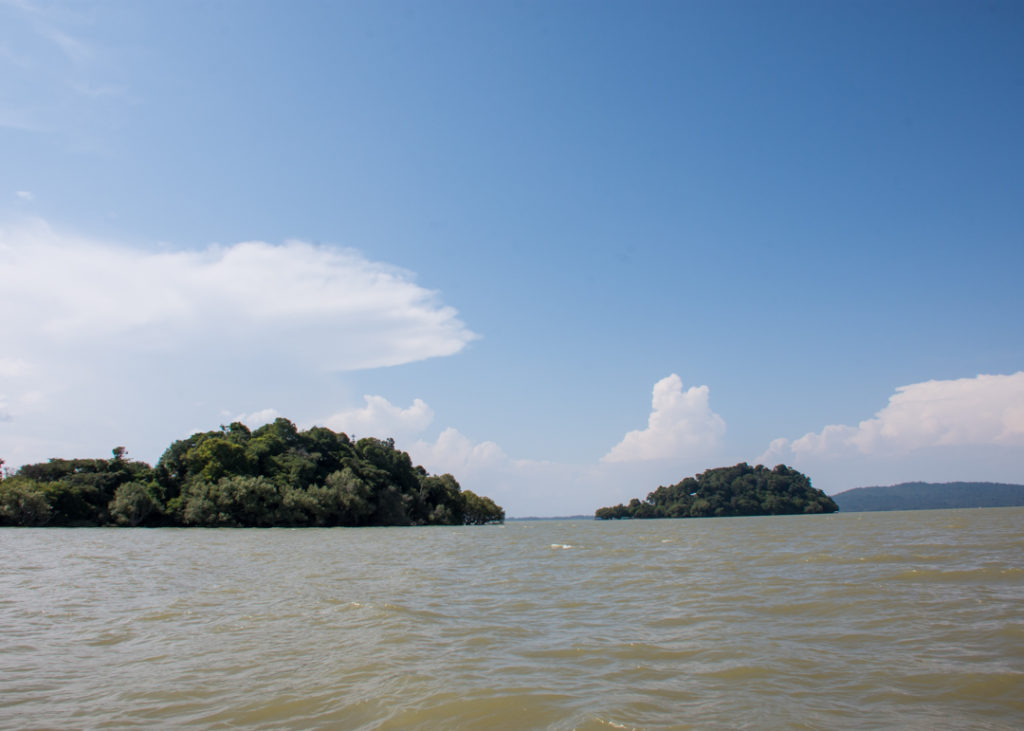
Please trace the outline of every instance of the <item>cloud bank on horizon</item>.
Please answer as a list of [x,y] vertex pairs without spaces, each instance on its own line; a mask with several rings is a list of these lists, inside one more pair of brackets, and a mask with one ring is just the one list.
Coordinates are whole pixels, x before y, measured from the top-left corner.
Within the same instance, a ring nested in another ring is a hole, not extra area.
[[928,381],[898,387],[886,406],[856,426],[844,425],[827,425],[820,432],[807,434],[792,441],[785,438],[776,438],[757,460],[763,463],[781,460],[799,461],[803,459],[873,455],[895,456],[936,447],[968,447],[973,446],[1024,447],[1024,371],[1006,375],[981,374],[973,378]]
[[[647,429],[631,431],[595,464],[574,465],[511,459],[499,445],[489,441],[475,443],[456,429],[448,426],[434,443],[418,439],[409,450],[412,456],[433,472],[452,472],[475,490],[490,489],[498,499],[517,507],[524,496],[549,496],[549,504],[563,507],[559,515],[580,512],[578,498],[603,496],[617,500],[641,497],[658,486],[713,466],[712,459],[721,455],[720,442],[726,427],[724,420],[710,409],[708,386],[684,388],[680,376],[674,373],[654,384],[651,411]],[[955,447],[979,447],[987,449],[985,459],[1012,461],[1024,443],[1024,371],[1009,375],[988,375],[945,381],[931,381],[898,387],[885,408],[856,427],[831,425],[793,441],[778,437],[753,463],[773,465],[784,462],[800,469],[854,471],[868,481],[874,473],[871,456],[880,455],[886,468],[892,469],[892,458],[921,452],[933,460],[934,450]],[[412,414],[419,429],[427,428],[434,412],[418,398],[407,410],[392,405],[380,396],[366,396],[367,408],[333,417],[333,426],[343,431],[358,425],[364,434],[381,437],[396,433],[408,433]],[[859,468],[847,459],[854,452],[858,456]],[[918,462],[911,460],[912,469],[922,470]],[[844,489],[862,485],[846,483]],[[523,515],[513,507],[511,515]]]

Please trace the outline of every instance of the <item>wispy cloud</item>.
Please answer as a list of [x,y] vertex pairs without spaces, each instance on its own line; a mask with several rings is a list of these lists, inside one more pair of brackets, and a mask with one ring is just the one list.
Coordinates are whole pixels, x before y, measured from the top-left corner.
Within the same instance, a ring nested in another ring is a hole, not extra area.
[[39,122],[36,114],[27,109],[17,109],[10,108],[6,109],[0,109],[0,128],[4,128],[24,132],[41,132],[47,129],[46,125]]
[[52,25],[41,23],[37,26],[40,34],[52,43],[72,62],[78,64],[86,63],[94,58],[95,53],[91,45],[82,39],[74,36]]
[[112,97],[121,97],[126,96],[127,90],[125,86],[116,84],[92,84],[84,82],[76,82],[71,84],[71,88],[81,96],[96,99]]
[[[86,63],[94,58],[95,51],[91,43],[82,36],[67,30],[68,20],[74,18],[76,13],[63,7],[30,2],[23,0],[1,0],[0,5],[12,11],[7,18],[13,22],[19,22],[22,26],[22,35],[28,30],[58,50],[69,61],[76,64]],[[33,65],[22,53],[9,50],[2,55],[26,67]]]
[[119,81],[124,77],[125,63],[91,36],[96,21],[93,14],[70,5],[5,0],[0,3],[0,78],[4,79],[4,103],[0,115],[0,127],[39,134],[59,133],[78,140],[89,139],[96,121],[109,119],[108,115],[129,96],[127,87]]
[[[32,60],[27,56],[12,49],[8,43],[0,42],[0,61],[10,69],[16,69],[21,71],[25,71],[31,69],[33,65]],[[2,0],[0,0],[0,8],[3,4]]]
[[29,191],[20,190],[15,192],[15,197],[24,202],[32,202],[34,199],[34,195]]

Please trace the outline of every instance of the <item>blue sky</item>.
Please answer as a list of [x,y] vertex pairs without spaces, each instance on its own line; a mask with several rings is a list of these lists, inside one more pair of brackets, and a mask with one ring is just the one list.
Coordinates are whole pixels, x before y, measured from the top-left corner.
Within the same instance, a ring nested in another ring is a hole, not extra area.
[[1018,458],[1024,445],[1024,172],[1024,12],[1019,3],[619,2],[0,2],[0,316],[7,334],[0,355],[0,455],[12,466],[59,456],[105,456],[116,445],[151,463],[172,440],[241,417],[253,426],[272,416],[395,439],[433,472],[452,471],[464,486],[495,497],[511,515],[587,513],[713,466],[757,460],[794,464],[827,492],[912,479],[1024,481]]

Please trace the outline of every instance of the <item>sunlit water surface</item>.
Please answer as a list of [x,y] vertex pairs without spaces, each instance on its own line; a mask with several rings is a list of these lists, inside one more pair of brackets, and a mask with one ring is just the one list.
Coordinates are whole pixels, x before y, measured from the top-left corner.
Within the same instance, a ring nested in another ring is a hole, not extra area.
[[248,530],[0,529],[0,728],[196,728],[210,729],[377,728],[1020,729],[1024,721],[1024,508],[635,522],[543,521],[461,528]]

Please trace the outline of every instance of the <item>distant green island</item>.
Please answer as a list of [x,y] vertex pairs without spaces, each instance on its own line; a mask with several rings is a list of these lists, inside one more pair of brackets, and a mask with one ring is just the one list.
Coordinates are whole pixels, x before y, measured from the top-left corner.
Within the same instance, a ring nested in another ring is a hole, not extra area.
[[941,483],[909,482],[890,486],[859,487],[836,494],[833,498],[844,512],[945,509],[1024,506],[1024,485],[984,482],[959,482]]
[[647,495],[644,501],[634,498],[629,504],[600,508],[595,513],[595,518],[601,520],[639,518],[680,518],[833,513],[840,507],[823,492],[812,487],[810,479],[805,475],[784,465],[769,469],[762,465],[752,467],[745,462],[734,466],[711,469],[670,486],[662,486]]
[[124,447],[114,448],[112,459],[52,459],[47,462],[22,466],[16,473],[0,480],[0,526],[153,526],[256,527],[442,525],[484,524],[504,521],[504,510],[490,499],[462,489],[452,474],[429,475],[423,467],[413,465],[408,454],[396,448],[392,439],[363,438],[356,441],[322,426],[300,432],[290,420],[280,418],[253,431],[239,422],[173,442],[154,466],[127,459]]

